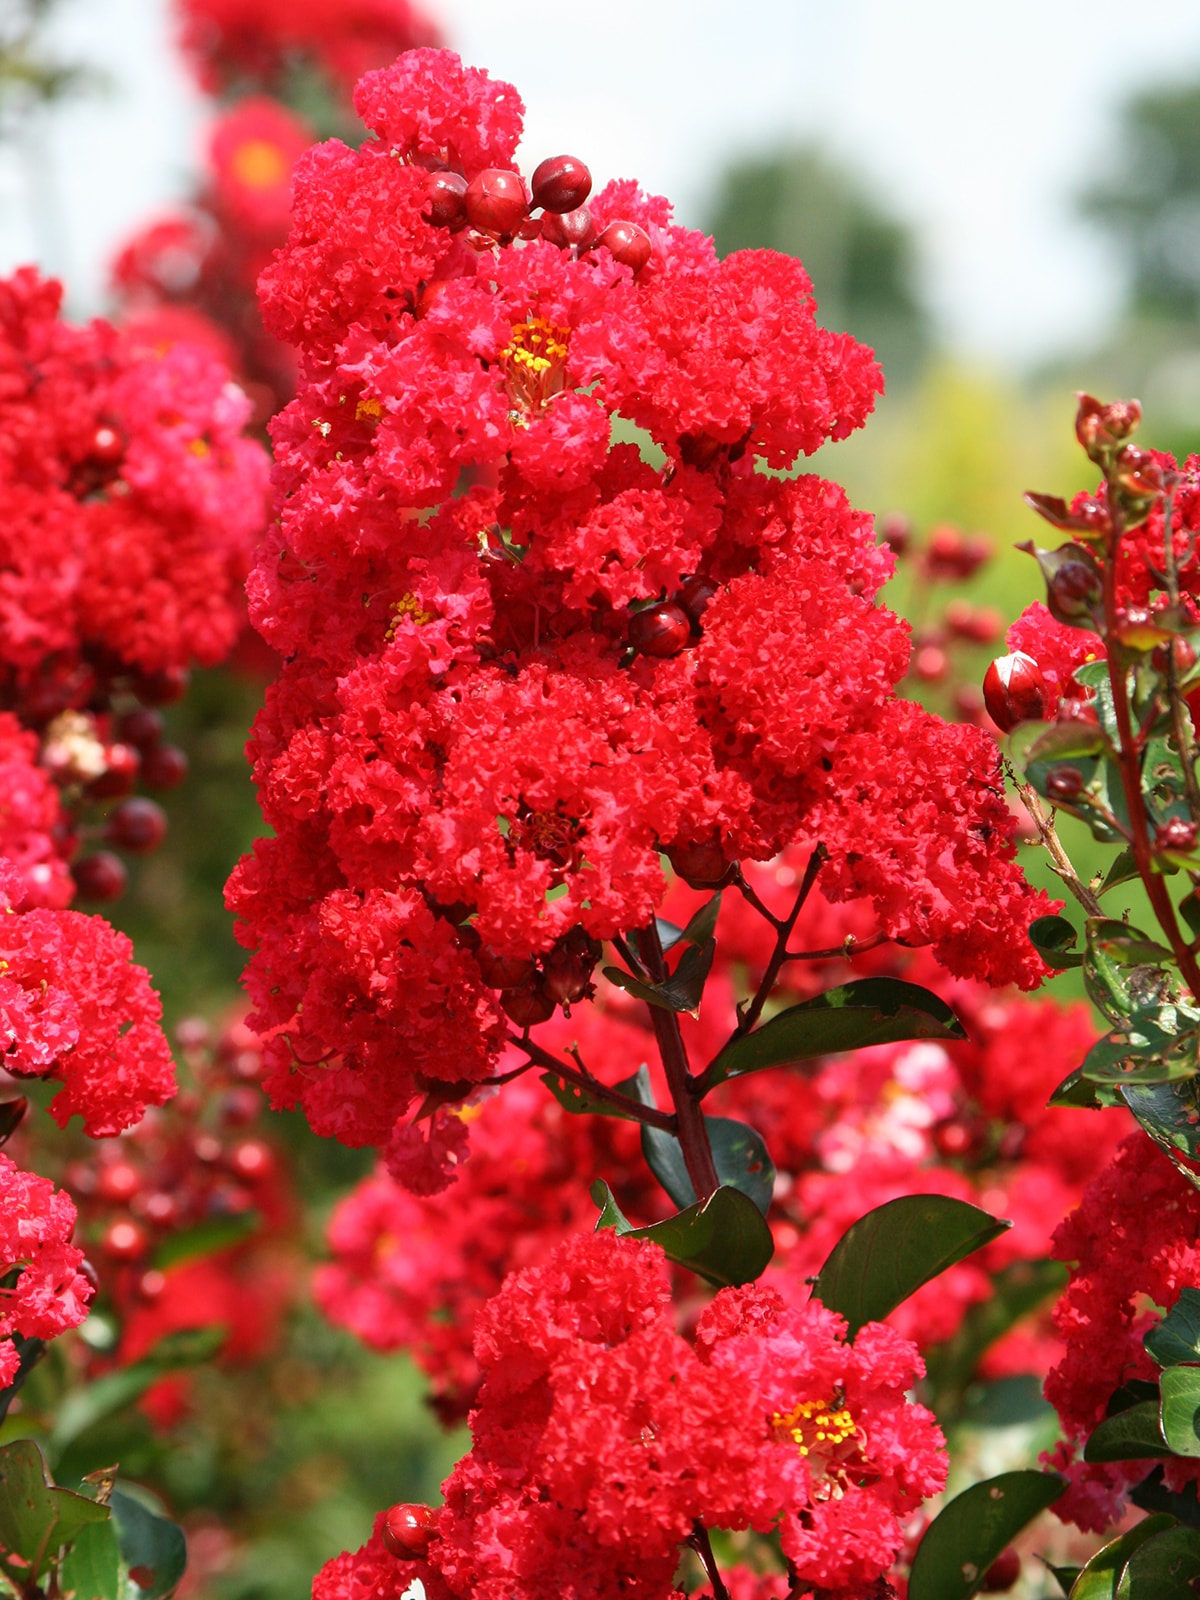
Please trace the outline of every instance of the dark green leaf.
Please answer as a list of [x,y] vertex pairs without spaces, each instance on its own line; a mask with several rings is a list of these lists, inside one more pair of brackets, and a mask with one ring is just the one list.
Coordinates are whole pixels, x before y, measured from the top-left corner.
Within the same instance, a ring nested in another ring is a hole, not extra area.
[[1124,883],[1137,880],[1140,874],[1135,857],[1131,849],[1125,848],[1120,851],[1109,867],[1098,893],[1101,897],[1111,889]]
[[622,969],[614,967],[604,967],[604,976],[618,987],[651,1005],[677,1013],[696,1012],[715,954],[715,942],[711,940],[701,946],[689,945],[681,957],[673,974],[661,984],[651,985],[633,977]]
[[833,1249],[814,1284],[814,1296],[847,1319],[851,1338],[867,1322],[881,1320],[929,1280],[1003,1233],[1012,1223],[996,1220],[987,1213],[963,1201],[935,1194],[901,1197],[873,1209],[852,1226]]
[[1130,1501],[1140,1509],[1153,1513],[1166,1513],[1176,1520],[1193,1527],[1200,1527],[1200,1502],[1197,1498],[1197,1487],[1194,1481],[1188,1482],[1180,1492],[1165,1489],[1163,1482],[1163,1466],[1157,1466],[1129,1494]]
[[1173,1308],[1146,1335],[1143,1342],[1147,1351],[1159,1366],[1163,1367],[1185,1363],[1200,1363],[1200,1289],[1184,1286]]
[[81,1494],[54,1485],[38,1445],[31,1439],[20,1439],[0,1447],[0,1548],[29,1562],[35,1580],[45,1569],[46,1561],[74,1539],[80,1529],[92,1522],[106,1521],[110,1510]]
[[1062,1291],[1068,1279],[1067,1269],[1063,1264],[1049,1260],[1035,1261],[1016,1261],[992,1275],[991,1295],[970,1307],[954,1336],[925,1355],[932,1390],[940,1396],[950,1392],[963,1393],[977,1372],[981,1356],[1018,1321]]
[[[541,1075],[541,1080],[564,1109],[573,1114],[601,1115],[634,1121],[630,1114],[594,1097],[573,1083],[548,1072]],[[643,1104],[652,1105],[647,1067],[643,1063],[636,1073],[614,1086],[616,1090]]]
[[1071,949],[1078,941],[1078,932],[1069,921],[1061,917],[1050,915],[1037,918],[1029,927],[1029,939],[1048,966],[1063,970],[1082,965],[1084,955]]
[[1121,1103],[1115,1091],[1097,1085],[1084,1077],[1080,1068],[1075,1068],[1062,1082],[1048,1101],[1049,1107],[1062,1107],[1083,1108],[1095,1110],[1107,1105],[1115,1105]]
[[967,1600],[978,1592],[990,1565],[1030,1521],[1058,1499],[1066,1487],[1066,1480],[1059,1475],[1028,1470],[1008,1472],[972,1486],[944,1507],[928,1528],[914,1557],[908,1588],[909,1600]]
[[1200,1578],[1200,1531],[1190,1527],[1179,1526],[1163,1531],[1141,1544],[1132,1554],[1121,1577],[1117,1592],[1118,1600],[1194,1600],[1197,1592],[1193,1580]]
[[678,944],[683,937],[683,930],[666,919],[662,918],[656,918],[656,926],[661,947],[664,952]]
[[6,1143],[22,1120],[29,1104],[23,1096],[0,1102],[0,1146]]
[[713,938],[722,900],[722,891],[717,891],[689,921],[681,936],[685,940],[696,946],[703,946]]
[[254,1210],[214,1217],[194,1226],[168,1235],[154,1253],[153,1266],[162,1272],[181,1262],[211,1255],[237,1244],[257,1231],[262,1221],[260,1214]]
[[1200,891],[1193,889],[1180,901],[1178,909],[1193,937],[1200,936]]
[[1131,1017],[1159,997],[1164,983],[1163,968],[1172,962],[1171,952],[1137,929],[1122,922],[1104,918],[1090,918],[1086,925],[1086,947],[1083,965],[1085,984],[1089,995],[1103,1014],[1116,1024]]
[[1085,1447],[1084,1458],[1088,1463],[1160,1458],[1172,1454],[1160,1427],[1158,1399],[1141,1402],[1104,1419],[1092,1432]]
[[166,1600],[177,1588],[184,1574],[187,1562],[186,1543],[182,1529],[172,1521],[147,1509],[140,1501],[118,1487],[113,1492],[111,1504],[122,1560],[129,1573],[132,1600]]
[[5,1417],[32,1370],[45,1354],[47,1346],[44,1340],[36,1339],[14,1332],[10,1336],[20,1358],[18,1370],[11,1383],[0,1392],[0,1421]]
[[852,981],[781,1012],[753,1032],[735,1040],[720,1053],[705,1074],[706,1088],[735,1076],[879,1044],[914,1039],[963,1039],[966,1032],[950,1008],[934,994],[916,985],[892,978],[872,978]]
[[1168,1031],[1149,1020],[1132,1017],[1123,1029],[1114,1030],[1090,1049],[1080,1069],[1084,1077],[1092,1082],[1113,1085],[1169,1083],[1194,1077],[1200,1069],[1197,1059],[1197,1044],[1200,1034],[1194,1023],[1188,1023],[1181,1032]]
[[622,1216],[606,1184],[601,1181],[592,1186],[592,1199],[603,1208],[597,1227],[613,1227],[620,1234],[657,1243],[671,1260],[685,1266],[718,1287],[751,1282],[761,1275],[773,1255],[773,1238],[759,1210],[748,1197],[732,1187],[721,1187],[703,1203],[690,1206],[673,1217],[647,1227],[633,1229]]
[[[765,1216],[774,1191],[775,1169],[763,1140],[753,1128],[736,1120],[722,1117],[704,1117],[720,1184],[736,1188],[747,1195]],[[695,1202],[696,1194],[686,1168],[681,1145],[675,1136],[643,1124],[641,1132],[642,1149],[647,1163],[674,1203],[682,1208]]]
[[62,1564],[60,1588],[65,1595],[75,1594],[76,1600],[128,1600],[128,1588],[124,1581],[116,1530],[112,1520],[90,1524],[81,1529]]
[[1162,1399],[1161,1412],[1162,1431],[1173,1452],[1184,1457],[1200,1457],[1200,1368],[1188,1366],[1170,1366],[1164,1369],[1161,1378]]
[[1183,1177],[1195,1187],[1200,1189],[1196,1175],[1179,1158],[1180,1154],[1192,1160],[1200,1156],[1200,1086],[1195,1078],[1170,1084],[1127,1085],[1120,1087],[1119,1093],[1147,1134],[1166,1153]]
[[1063,1596],[1069,1596],[1072,1587],[1082,1569],[1075,1567],[1056,1566],[1044,1558],[1040,1557],[1047,1570],[1055,1579]]
[[1093,1555],[1082,1570],[1071,1592],[1071,1600],[1114,1600],[1122,1574],[1130,1558],[1139,1545],[1173,1525],[1173,1519],[1164,1515],[1153,1515],[1109,1542]]

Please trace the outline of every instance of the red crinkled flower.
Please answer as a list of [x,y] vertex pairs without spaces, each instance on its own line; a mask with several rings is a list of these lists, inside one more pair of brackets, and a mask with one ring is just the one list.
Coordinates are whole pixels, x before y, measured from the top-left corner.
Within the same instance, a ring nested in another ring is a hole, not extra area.
[[131,962],[131,942],[100,918],[60,909],[11,910],[20,892],[20,879],[0,862],[0,1039],[5,1049],[0,1064],[15,1076],[54,1078],[63,1086],[48,1108],[62,1127],[77,1113],[91,1137],[113,1136],[138,1121],[148,1105],[163,1105],[175,1092],[174,1067],[160,1024],[161,1006],[144,969]]
[[21,887],[10,889],[16,910],[37,906],[62,908],[73,898],[73,885],[54,832],[63,820],[58,791],[43,768],[37,764],[38,736],[21,728],[15,716],[0,711],[0,859],[20,879]]
[[0,1276],[6,1283],[0,1290],[0,1390],[12,1382],[20,1365],[20,1356],[12,1335],[47,1340],[84,1321],[93,1289],[78,1269],[84,1253],[69,1242],[77,1212],[70,1198],[46,1179],[19,1169],[9,1157],[0,1153]]
[[[252,956],[246,979],[271,1050],[273,1095],[339,1138],[390,1145],[392,1165],[430,1189],[444,1121],[427,1141],[394,1130],[405,1108],[454,1079],[464,1093],[491,1074],[520,1004],[483,979],[478,946],[541,965],[567,936],[608,939],[646,925],[665,897],[662,851],[699,843],[734,859],[764,859],[801,840],[828,848],[831,893],[873,899],[891,938],[934,945],[951,967],[1032,986],[1044,971],[1024,932],[1046,903],[1019,879],[992,745],[893,698],[908,658],[907,628],[874,600],[892,561],[835,485],[764,476],[863,421],[880,384],[871,352],[818,328],[808,280],[797,262],[762,251],[718,261],[710,241],[671,222],[669,205],[620,182],[590,202],[597,226],[623,220],[647,230],[651,257],[637,273],[603,244],[582,252],[507,231],[435,226],[428,214],[430,173],[511,168],[522,112],[516,92],[444,53],[416,50],[360,84],[356,106],[379,137],[355,151],[332,143],[307,152],[296,171],[293,235],[261,280],[265,318],[301,352],[301,391],[274,424],[280,536],[266,543],[250,583],[251,616],[286,662],[251,740],[262,807],[276,835],[234,874],[228,893]],[[633,423],[653,437],[662,457],[613,435]]]
[[[754,1287],[721,1291],[698,1323],[694,1347],[673,1331],[665,1257],[657,1247],[602,1233],[567,1239],[540,1266],[512,1275],[477,1324],[476,1352],[486,1378],[471,1420],[474,1444],[442,1488],[446,1499],[426,1561],[400,1564],[398,1590],[410,1579],[436,1575],[450,1595],[492,1600],[568,1592],[583,1600],[601,1600],[618,1592],[658,1599],[671,1593],[679,1546],[696,1525],[781,1531],[784,1549],[804,1580],[846,1600],[888,1569],[902,1542],[899,1521],[946,1481],[942,1438],[930,1414],[904,1395],[923,1369],[914,1347],[887,1328],[869,1323],[851,1345],[844,1342],[845,1322],[815,1302],[789,1309],[772,1291]],[[369,1571],[369,1546],[358,1570]]]
[[[1069,1283],[1055,1309],[1054,1320],[1067,1351],[1046,1379],[1045,1393],[1058,1411],[1065,1439],[1052,1463],[1069,1474],[1070,1486],[1055,1508],[1056,1514],[1089,1531],[1100,1531],[1124,1512],[1128,1490],[1148,1475],[1151,1461],[1092,1464],[1074,1458],[1104,1416],[1114,1391],[1132,1380],[1156,1380],[1159,1370],[1143,1346],[1143,1338],[1162,1313],[1170,1312],[1184,1287],[1200,1288],[1200,1194],[1140,1129],[1125,1139],[1109,1166],[1089,1184],[1077,1209],[1060,1225],[1053,1238],[1054,1258],[1072,1263]],[[1200,1464],[1176,1456],[1162,1462],[1166,1487],[1179,1491],[1200,1475]]]
[[210,134],[210,163],[214,189],[212,207],[231,228],[267,237],[272,245],[286,229],[290,208],[292,170],[298,158],[315,140],[313,128],[282,105],[265,96],[251,96],[240,101],[216,121]]
[[437,43],[439,30],[424,10],[410,0],[177,0],[176,7],[182,21],[182,44],[205,87],[215,91],[250,78],[268,83],[282,76],[298,52],[316,62],[343,88],[349,88],[363,72],[415,46]]

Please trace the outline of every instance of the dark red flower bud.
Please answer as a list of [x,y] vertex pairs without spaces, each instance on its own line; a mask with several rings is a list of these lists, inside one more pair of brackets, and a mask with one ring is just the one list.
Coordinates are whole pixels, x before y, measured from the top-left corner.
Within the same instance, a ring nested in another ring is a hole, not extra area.
[[148,1239],[144,1230],[134,1221],[122,1219],[112,1223],[102,1238],[102,1249],[112,1259],[123,1261],[137,1260],[144,1254],[148,1246]]
[[140,707],[123,715],[117,725],[118,738],[144,751],[161,742],[164,730],[163,720],[159,712],[146,708]]
[[549,242],[560,248],[573,248],[583,251],[591,245],[596,235],[595,221],[588,207],[583,206],[563,214],[546,213],[542,220],[542,236]]
[[465,197],[466,216],[474,227],[490,235],[512,235],[529,208],[523,180],[516,172],[503,169],[486,169],[475,177],[467,187]]
[[944,650],[936,646],[928,645],[918,650],[913,660],[912,671],[914,677],[923,682],[931,683],[938,682],[945,678],[948,670],[948,658]]
[[1084,789],[1084,776],[1075,768],[1067,765],[1053,767],[1046,777],[1046,796],[1054,801],[1069,802],[1075,799]]
[[167,790],[178,786],[186,778],[189,765],[187,754],[178,746],[162,744],[147,751],[143,756],[140,775],[142,783],[147,787],[156,790]]
[[87,784],[86,789],[89,796],[96,799],[117,798],[130,793],[138,776],[141,758],[137,749],[132,745],[119,742],[107,746],[104,752],[105,770]]
[[526,1028],[547,1021],[554,1013],[557,1004],[539,986],[527,985],[523,987],[502,991],[499,997],[501,1008],[519,1027]]
[[128,880],[125,866],[119,857],[108,851],[100,851],[74,862],[71,867],[71,874],[80,898],[91,901],[110,903],[121,898],[125,892]]
[[1181,818],[1171,818],[1158,825],[1155,834],[1155,847],[1160,850],[1183,854],[1188,854],[1194,849],[1197,838],[1197,825],[1189,819]]
[[263,1141],[255,1139],[246,1139],[236,1144],[229,1156],[229,1166],[238,1177],[249,1183],[261,1182],[272,1174],[275,1168],[275,1155],[270,1146]]
[[707,841],[672,845],[665,851],[676,874],[691,887],[701,889],[714,889],[722,887],[732,879],[735,865],[728,860],[718,838]]
[[382,1541],[389,1552],[400,1559],[419,1559],[426,1555],[436,1531],[437,1516],[432,1507],[419,1504],[401,1504],[391,1507],[386,1513],[381,1531]]
[[1014,1546],[1007,1546],[986,1571],[981,1587],[981,1593],[997,1593],[1009,1591],[1016,1583],[1021,1573],[1022,1564],[1020,1555]]
[[1155,670],[1165,675],[1168,670],[1170,653],[1173,653],[1176,671],[1180,674],[1186,674],[1196,662],[1196,652],[1187,640],[1178,637],[1171,641],[1170,649],[1165,645],[1161,645],[1152,652],[1151,661]]
[[1002,732],[1008,732],[1023,722],[1042,719],[1045,715],[1049,696],[1045,679],[1038,664],[1024,652],[1016,652],[994,660],[987,670],[983,683],[985,705],[993,721]]
[[126,447],[126,440],[118,430],[110,425],[102,424],[95,431],[89,445],[88,454],[89,460],[103,467],[115,467],[123,460]]
[[142,1183],[141,1173],[128,1160],[116,1160],[102,1167],[97,1178],[96,1194],[107,1204],[126,1205],[140,1190]]
[[498,953],[490,946],[484,945],[475,953],[482,980],[487,986],[502,989],[518,989],[530,983],[536,975],[536,965],[531,958],[514,957]]
[[580,929],[574,929],[556,944],[543,960],[542,986],[547,995],[558,1004],[567,1006],[584,998],[589,992],[591,975],[599,958],[601,947]]
[[167,832],[167,818],[161,807],[151,800],[137,797],[124,802],[115,809],[107,821],[105,834],[109,842],[132,853],[141,854],[151,853],[162,844]]
[[596,241],[596,246],[606,248],[618,262],[630,268],[635,275],[647,264],[652,252],[652,245],[649,235],[637,224],[627,221],[616,221],[609,224],[600,234]]
[[709,601],[718,590],[718,584],[710,578],[698,574],[685,579],[673,600],[688,616],[697,628]]
[[691,620],[682,607],[672,602],[662,602],[635,612],[630,618],[628,634],[629,644],[641,654],[659,658],[667,658],[678,654],[691,639]]
[[443,170],[430,173],[426,181],[427,200],[424,215],[434,226],[452,228],[464,224],[466,217],[466,197],[468,185],[464,176],[449,170]]
[[531,182],[533,204],[551,213],[566,214],[584,205],[592,189],[592,178],[589,170],[583,162],[570,155],[561,155],[543,160],[534,171]]
[[893,512],[886,515],[880,520],[878,530],[883,542],[887,544],[898,557],[903,556],[911,546],[913,535],[912,521],[902,514]]
[[132,684],[133,692],[145,705],[158,706],[173,704],[182,698],[186,691],[190,680],[190,673],[184,667],[169,667],[158,672],[135,675]]
[[947,605],[944,615],[948,630],[957,637],[973,643],[993,643],[1003,632],[1003,619],[1000,612],[992,608],[974,606],[968,601],[956,598]]

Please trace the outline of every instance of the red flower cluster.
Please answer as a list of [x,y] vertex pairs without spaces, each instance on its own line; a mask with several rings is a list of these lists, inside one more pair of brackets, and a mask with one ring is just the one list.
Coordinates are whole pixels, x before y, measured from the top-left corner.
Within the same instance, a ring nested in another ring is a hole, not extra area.
[[718,862],[768,858],[798,838],[826,846],[831,893],[870,897],[889,936],[933,944],[951,966],[1031,986],[1044,971],[1023,935],[1046,901],[1028,891],[1015,864],[995,749],[972,729],[951,727],[893,695],[909,656],[906,627],[874,599],[893,562],[836,486],[764,476],[864,421],[882,381],[870,352],[817,326],[809,281],[796,261],[763,250],[717,260],[710,241],[672,224],[667,203],[614,183],[584,206],[591,178],[567,157],[538,170],[539,217],[512,165],[522,109],[515,92],[443,53],[416,51],[360,83],[355,104],[378,137],[356,151],[331,142],[307,153],[297,169],[293,236],[261,282],[267,323],[302,351],[302,389],[274,426],[281,525],[251,579],[252,616],[287,663],[252,740],[262,807],[274,832],[236,872],[229,893],[253,956],[248,976],[279,1105],[299,1103],[320,1132],[381,1145],[416,1097],[485,1080],[505,1043],[504,1012],[524,1026],[587,991],[590,944],[647,924],[666,892],[660,853],[702,850]]
[[439,31],[422,9],[409,0],[176,0],[182,26],[181,42],[206,89],[215,93],[246,80],[266,84],[277,82],[301,61],[317,65],[346,92],[363,72],[409,48],[437,44]]
[[[673,1330],[666,1263],[657,1247],[602,1234],[572,1238],[550,1254],[544,1265],[513,1275],[480,1319],[475,1349],[486,1376],[472,1420],[473,1447],[447,1480],[426,1556],[401,1568],[394,1592],[418,1577],[429,1595],[509,1600],[561,1592],[597,1600],[619,1593],[662,1600],[671,1595],[680,1546],[698,1526],[776,1530],[797,1582],[818,1587],[833,1600],[859,1595],[888,1569],[902,1543],[901,1522],[946,1481],[941,1436],[929,1411],[906,1400],[905,1391],[923,1371],[916,1349],[883,1325],[869,1324],[848,1344],[843,1321],[816,1302],[790,1309],[769,1288],[723,1289],[700,1318],[691,1344]],[[319,1600],[366,1592],[381,1557],[376,1539],[357,1555],[330,1564],[313,1589]]]
[[248,404],[213,358],[193,347],[179,345],[162,354],[131,349],[116,330],[99,321],[78,329],[59,321],[60,287],[24,268],[0,285],[0,702],[37,727],[68,707],[104,706],[114,686],[155,697],[157,677],[183,671],[193,659],[210,665],[227,654],[238,629],[237,588],[265,512],[266,462],[262,450],[240,436]]
[[69,1242],[77,1213],[69,1197],[46,1179],[20,1170],[7,1156],[0,1154],[0,1329],[0,1390],[12,1383],[20,1365],[20,1354],[12,1336],[45,1340],[81,1323],[86,1315],[92,1288],[79,1270],[84,1254]]

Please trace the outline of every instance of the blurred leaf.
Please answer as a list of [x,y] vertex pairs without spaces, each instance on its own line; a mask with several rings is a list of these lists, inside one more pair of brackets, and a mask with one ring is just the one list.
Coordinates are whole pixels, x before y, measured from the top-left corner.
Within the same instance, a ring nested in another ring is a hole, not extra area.
[[1187,1366],[1169,1366],[1162,1371],[1161,1382],[1162,1397],[1161,1410],[1162,1431],[1173,1452],[1182,1457],[1200,1457],[1200,1429],[1197,1425],[1200,1414],[1200,1369]]
[[979,1591],[989,1567],[1014,1538],[1034,1518],[1060,1497],[1068,1484],[1060,1475],[1029,1470],[1009,1472],[974,1485],[943,1507],[925,1533],[914,1557],[908,1588],[909,1600],[967,1600]]
[[871,1210],[845,1233],[823,1265],[813,1287],[814,1296],[847,1319],[851,1339],[866,1322],[880,1321],[920,1287],[969,1254],[990,1242],[1012,1226],[965,1202],[934,1194],[901,1197]]
[[1044,1557],[1040,1557],[1046,1569],[1055,1579],[1063,1596],[1069,1596],[1072,1586],[1077,1579],[1082,1569],[1075,1567],[1055,1566]]
[[106,1521],[110,1509],[80,1494],[54,1485],[39,1447],[32,1439],[21,1439],[0,1447],[0,1548],[28,1561],[34,1580],[45,1570],[46,1561],[74,1539],[80,1529],[90,1523]]
[[0,1420],[6,1417],[10,1408],[33,1369],[46,1353],[46,1342],[14,1332],[10,1336],[20,1358],[18,1370],[11,1383],[0,1392]]
[[113,1491],[112,1510],[122,1560],[128,1571],[130,1582],[130,1600],[166,1600],[178,1586],[184,1574],[187,1562],[186,1541],[182,1529],[172,1521],[149,1510],[138,1500],[118,1487]]
[[1161,1532],[1139,1545],[1130,1556],[1117,1589],[1118,1600],[1195,1600],[1196,1591],[1195,1580],[1200,1577],[1200,1531],[1186,1526],[1177,1526]]
[[209,1361],[219,1350],[225,1338],[225,1328],[213,1325],[202,1329],[184,1330],[164,1337],[147,1356],[136,1362],[68,1391],[59,1406],[48,1444],[56,1459],[78,1437],[98,1422],[136,1401],[150,1386],[169,1373]]
[[[763,1140],[753,1128],[737,1120],[721,1117],[704,1117],[719,1181],[746,1194],[765,1216],[774,1192],[775,1169]],[[641,1130],[642,1150],[648,1165],[674,1203],[682,1208],[696,1201],[695,1189],[688,1174],[681,1145],[675,1136],[644,1124]]]
[[733,1041],[719,1054],[703,1077],[706,1088],[732,1077],[883,1043],[920,1039],[963,1039],[966,1032],[951,1009],[933,993],[917,985],[891,978],[872,978],[852,981],[783,1011],[750,1033]]
[[1167,1457],[1172,1453],[1160,1426],[1160,1402],[1155,1399],[1141,1402],[1104,1419],[1091,1433],[1084,1451],[1084,1461],[1097,1463]]
[[671,1260],[687,1267],[717,1287],[753,1282],[771,1260],[774,1248],[772,1235],[756,1205],[738,1190],[723,1185],[703,1203],[690,1206],[673,1217],[643,1228],[632,1228],[622,1216],[606,1183],[599,1179],[591,1188],[592,1200],[602,1208],[597,1227],[613,1227],[620,1234],[657,1243]]
[[1147,1351],[1159,1366],[1163,1367],[1185,1363],[1200,1363],[1200,1289],[1185,1285],[1181,1290],[1178,1300],[1172,1308],[1146,1335],[1143,1342]]
[[1059,916],[1050,915],[1037,918],[1031,923],[1028,931],[1030,940],[1047,965],[1062,970],[1082,965],[1083,954],[1072,949],[1078,940],[1078,932],[1068,920]]
[[213,1217],[192,1227],[180,1230],[165,1238],[154,1253],[153,1266],[160,1272],[182,1262],[208,1256],[235,1245],[256,1232],[262,1224],[261,1214],[251,1209],[246,1211]]
[[12,1135],[22,1120],[28,1108],[28,1102],[23,1096],[0,1102],[0,1146],[3,1146]]
[[128,1600],[129,1592],[122,1568],[116,1530],[111,1519],[104,1522],[93,1523],[81,1529],[72,1547],[63,1560],[60,1581],[61,1590],[68,1595],[73,1592],[78,1600]]
[[1126,1565],[1138,1546],[1173,1525],[1173,1519],[1165,1515],[1154,1515],[1107,1543],[1091,1557],[1080,1573],[1071,1592],[1071,1600],[1114,1600]]
[[993,1274],[989,1298],[971,1305],[952,1338],[925,1355],[932,1390],[939,1395],[939,1415],[944,1417],[951,1392],[960,1396],[975,1376],[982,1355],[1020,1320],[1063,1290],[1069,1273],[1063,1264],[1052,1260],[1015,1261]]

